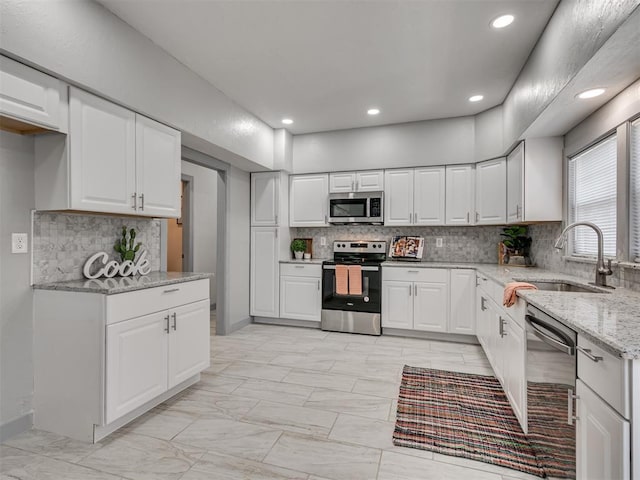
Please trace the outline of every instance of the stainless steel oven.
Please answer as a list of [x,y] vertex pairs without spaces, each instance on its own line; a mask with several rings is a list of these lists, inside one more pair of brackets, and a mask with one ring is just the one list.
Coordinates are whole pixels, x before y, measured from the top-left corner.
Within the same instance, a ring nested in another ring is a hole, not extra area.
[[[386,257],[386,241],[336,241],[333,246],[334,252],[334,261],[323,261],[322,272],[322,299],[321,328],[325,330],[376,335],[381,335],[381,290],[382,284],[381,263]],[[349,288],[342,292],[338,286],[337,270],[339,266],[357,266],[358,278],[358,291],[354,292]]]
[[374,192],[366,192],[338,193],[330,194],[329,199],[329,223],[336,224],[350,224],[354,223],[379,224],[383,224],[383,200],[384,194],[380,191]]
[[[567,446],[564,456],[555,460],[575,469],[575,401],[577,333],[538,308],[528,304],[526,319],[527,434],[541,436],[554,436],[556,442]],[[565,453],[572,450],[572,455]]]

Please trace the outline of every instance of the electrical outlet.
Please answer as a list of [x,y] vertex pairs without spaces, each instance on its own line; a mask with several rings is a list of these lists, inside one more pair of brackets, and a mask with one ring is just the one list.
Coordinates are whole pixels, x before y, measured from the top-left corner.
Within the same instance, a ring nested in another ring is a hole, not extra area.
[[321,238],[320,236],[320,245],[322,246],[326,246],[327,244],[327,242],[326,237],[322,236]]
[[28,233],[12,233],[12,253],[28,253]]
[[443,238],[436,238],[436,247],[441,248],[439,247],[443,247]]

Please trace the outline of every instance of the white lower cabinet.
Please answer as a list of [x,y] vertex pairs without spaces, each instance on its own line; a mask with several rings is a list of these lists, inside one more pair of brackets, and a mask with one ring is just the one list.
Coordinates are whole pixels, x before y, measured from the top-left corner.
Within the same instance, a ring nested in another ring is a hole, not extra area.
[[413,283],[405,281],[383,280],[382,293],[382,327],[413,330],[414,307],[412,295],[413,289]]
[[630,467],[630,422],[622,417],[596,394],[582,381],[578,378],[576,388],[577,397],[576,406],[577,419],[576,424],[576,479],[581,480],[625,480],[631,478]]
[[450,315],[449,330],[453,333],[467,334],[472,335],[476,334],[476,310],[475,305],[476,273],[474,269],[450,269]]
[[250,269],[250,315],[275,318],[279,317],[279,256],[280,252],[279,227],[252,227],[251,232]]
[[304,320],[316,322],[320,322],[321,316],[321,265],[307,265],[281,264],[280,285],[280,317],[287,319]]
[[200,279],[186,282],[110,295],[99,293],[35,289],[34,298],[34,427],[84,441],[95,442],[198,380],[198,374],[210,365],[210,326],[209,279]]
[[414,282],[414,296],[413,300],[414,308],[414,314],[413,329],[418,330],[444,333],[448,331],[448,283],[445,281],[439,281],[436,279],[432,282]]

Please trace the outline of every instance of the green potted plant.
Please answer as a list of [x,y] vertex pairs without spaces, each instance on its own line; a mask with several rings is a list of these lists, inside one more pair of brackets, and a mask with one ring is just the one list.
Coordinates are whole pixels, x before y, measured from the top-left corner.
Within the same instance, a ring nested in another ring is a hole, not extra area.
[[306,250],[306,243],[304,240],[300,239],[294,239],[291,243],[291,249],[294,254],[295,258],[299,260],[303,258],[304,251]]
[[505,252],[504,259],[505,263],[520,265],[526,265],[530,264],[529,252],[532,241],[531,237],[528,236],[528,228],[525,226],[512,226],[503,228],[503,233],[500,235],[504,238],[502,242],[505,247]]

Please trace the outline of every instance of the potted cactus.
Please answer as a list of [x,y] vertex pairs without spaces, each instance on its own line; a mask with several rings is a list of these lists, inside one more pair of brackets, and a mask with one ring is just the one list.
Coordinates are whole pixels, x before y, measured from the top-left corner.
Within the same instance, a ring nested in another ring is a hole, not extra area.
[[114,246],[114,250],[120,254],[121,260],[123,262],[128,260],[134,262],[136,254],[139,251],[142,244],[139,242],[135,245],[136,232],[134,228],[131,228],[127,233],[127,226],[122,226],[122,235],[121,239],[117,240]]
[[303,258],[304,251],[306,250],[306,243],[304,240],[300,239],[294,239],[291,243],[291,250],[293,251],[295,258],[299,260]]

